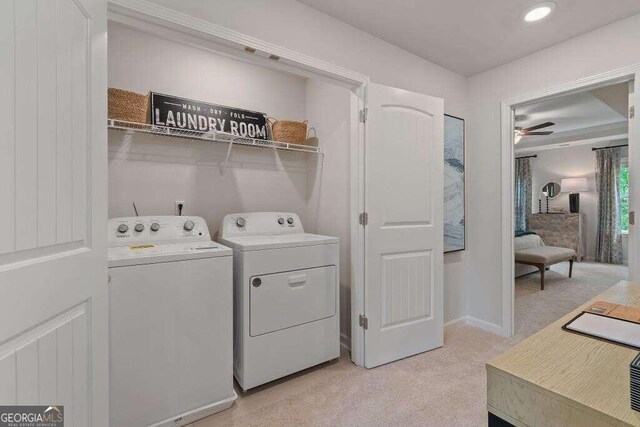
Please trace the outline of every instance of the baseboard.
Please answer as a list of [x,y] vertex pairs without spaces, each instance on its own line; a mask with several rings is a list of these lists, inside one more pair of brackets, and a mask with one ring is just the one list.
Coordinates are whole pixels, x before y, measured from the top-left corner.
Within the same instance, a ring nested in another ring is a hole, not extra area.
[[467,316],[461,316],[461,317],[451,320],[445,323],[444,322],[444,327],[447,327],[460,322],[466,322]]
[[460,317],[449,321],[444,324],[445,328],[461,322],[462,322],[470,326],[476,327],[489,332],[493,333],[497,335],[502,335],[502,326],[495,324],[470,316],[462,316]]
[[351,338],[345,334],[344,333],[340,333],[340,344],[348,351],[350,351]]
[[492,323],[470,316],[466,316],[465,323],[471,326],[477,327],[488,332],[498,335],[503,336],[503,330],[502,326]]

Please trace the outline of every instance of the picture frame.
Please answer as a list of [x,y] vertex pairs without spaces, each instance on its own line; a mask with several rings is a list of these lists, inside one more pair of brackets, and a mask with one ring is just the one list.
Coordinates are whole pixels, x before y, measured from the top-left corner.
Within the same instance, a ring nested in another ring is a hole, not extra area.
[[466,218],[465,201],[466,193],[465,148],[465,122],[463,118],[445,114],[444,119],[444,210],[443,227],[444,239],[443,243],[444,253],[451,253],[465,250],[466,244]]

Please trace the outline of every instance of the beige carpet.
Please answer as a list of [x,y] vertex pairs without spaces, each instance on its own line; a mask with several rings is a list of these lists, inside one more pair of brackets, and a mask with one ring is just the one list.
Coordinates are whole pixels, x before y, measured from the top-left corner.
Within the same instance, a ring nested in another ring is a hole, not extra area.
[[555,264],[545,275],[545,291],[540,291],[540,274],[536,273],[521,277],[516,280],[515,303],[516,333],[515,340],[520,341],[584,303],[619,281],[627,279],[627,267],[606,264],[583,262],[574,264],[572,278],[568,278],[569,263]]
[[578,262],[574,267],[574,278],[566,278],[568,266],[556,265],[547,274],[545,291],[540,291],[538,274],[518,279],[516,285],[516,337],[505,339],[460,323],[445,328],[445,347],[370,370],[356,367],[345,352],[339,361],[306,371],[241,395],[232,408],[195,423],[192,427],[201,427],[235,425],[242,426],[273,426],[292,425],[332,426],[339,425],[378,426],[388,425],[477,426],[486,424],[486,386],[485,363],[491,358],[565,314],[627,276],[627,267]]

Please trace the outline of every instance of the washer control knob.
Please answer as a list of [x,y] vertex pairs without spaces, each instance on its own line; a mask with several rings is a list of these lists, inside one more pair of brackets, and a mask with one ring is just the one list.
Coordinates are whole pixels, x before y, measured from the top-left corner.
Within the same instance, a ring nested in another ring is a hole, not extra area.
[[144,224],[140,223],[139,223],[135,225],[134,230],[137,232],[142,232],[144,229]]
[[285,221],[284,218],[280,217],[280,219],[279,217],[277,221],[279,223],[277,224],[284,225]]
[[151,231],[156,232],[160,229],[160,224],[156,222],[153,222],[150,227]]
[[117,229],[118,232],[121,233],[126,233],[128,231],[129,227],[125,224],[120,224]]
[[292,217],[288,217],[287,219],[287,223],[290,225],[293,225],[294,223],[294,219]]
[[189,220],[187,220],[184,224],[183,228],[184,228],[185,231],[191,231],[194,229],[195,225],[193,221]]
[[236,226],[240,228],[241,228],[245,227],[246,223],[246,220],[242,217],[238,217],[236,221]]
[[254,278],[252,281],[252,286],[257,287],[259,287],[262,283],[261,278],[257,277],[259,278]]

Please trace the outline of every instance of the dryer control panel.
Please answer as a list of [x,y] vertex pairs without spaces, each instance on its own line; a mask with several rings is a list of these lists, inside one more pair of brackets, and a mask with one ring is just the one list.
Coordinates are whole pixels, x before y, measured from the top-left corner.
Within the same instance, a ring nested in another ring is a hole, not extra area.
[[114,247],[144,244],[156,244],[201,241],[211,241],[211,237],[205,220],[201,217],[189,216],[140,216],[136,217],[123,217],[108,219],[108,239],[109,247]]
[[228,238],[238,236],[271,235],[305,233],[300,219],[298,215],[294,213],[282,212],[253,212],[251,213],[239,213],[226,215],[223,220],[220,229],[220,238]]

